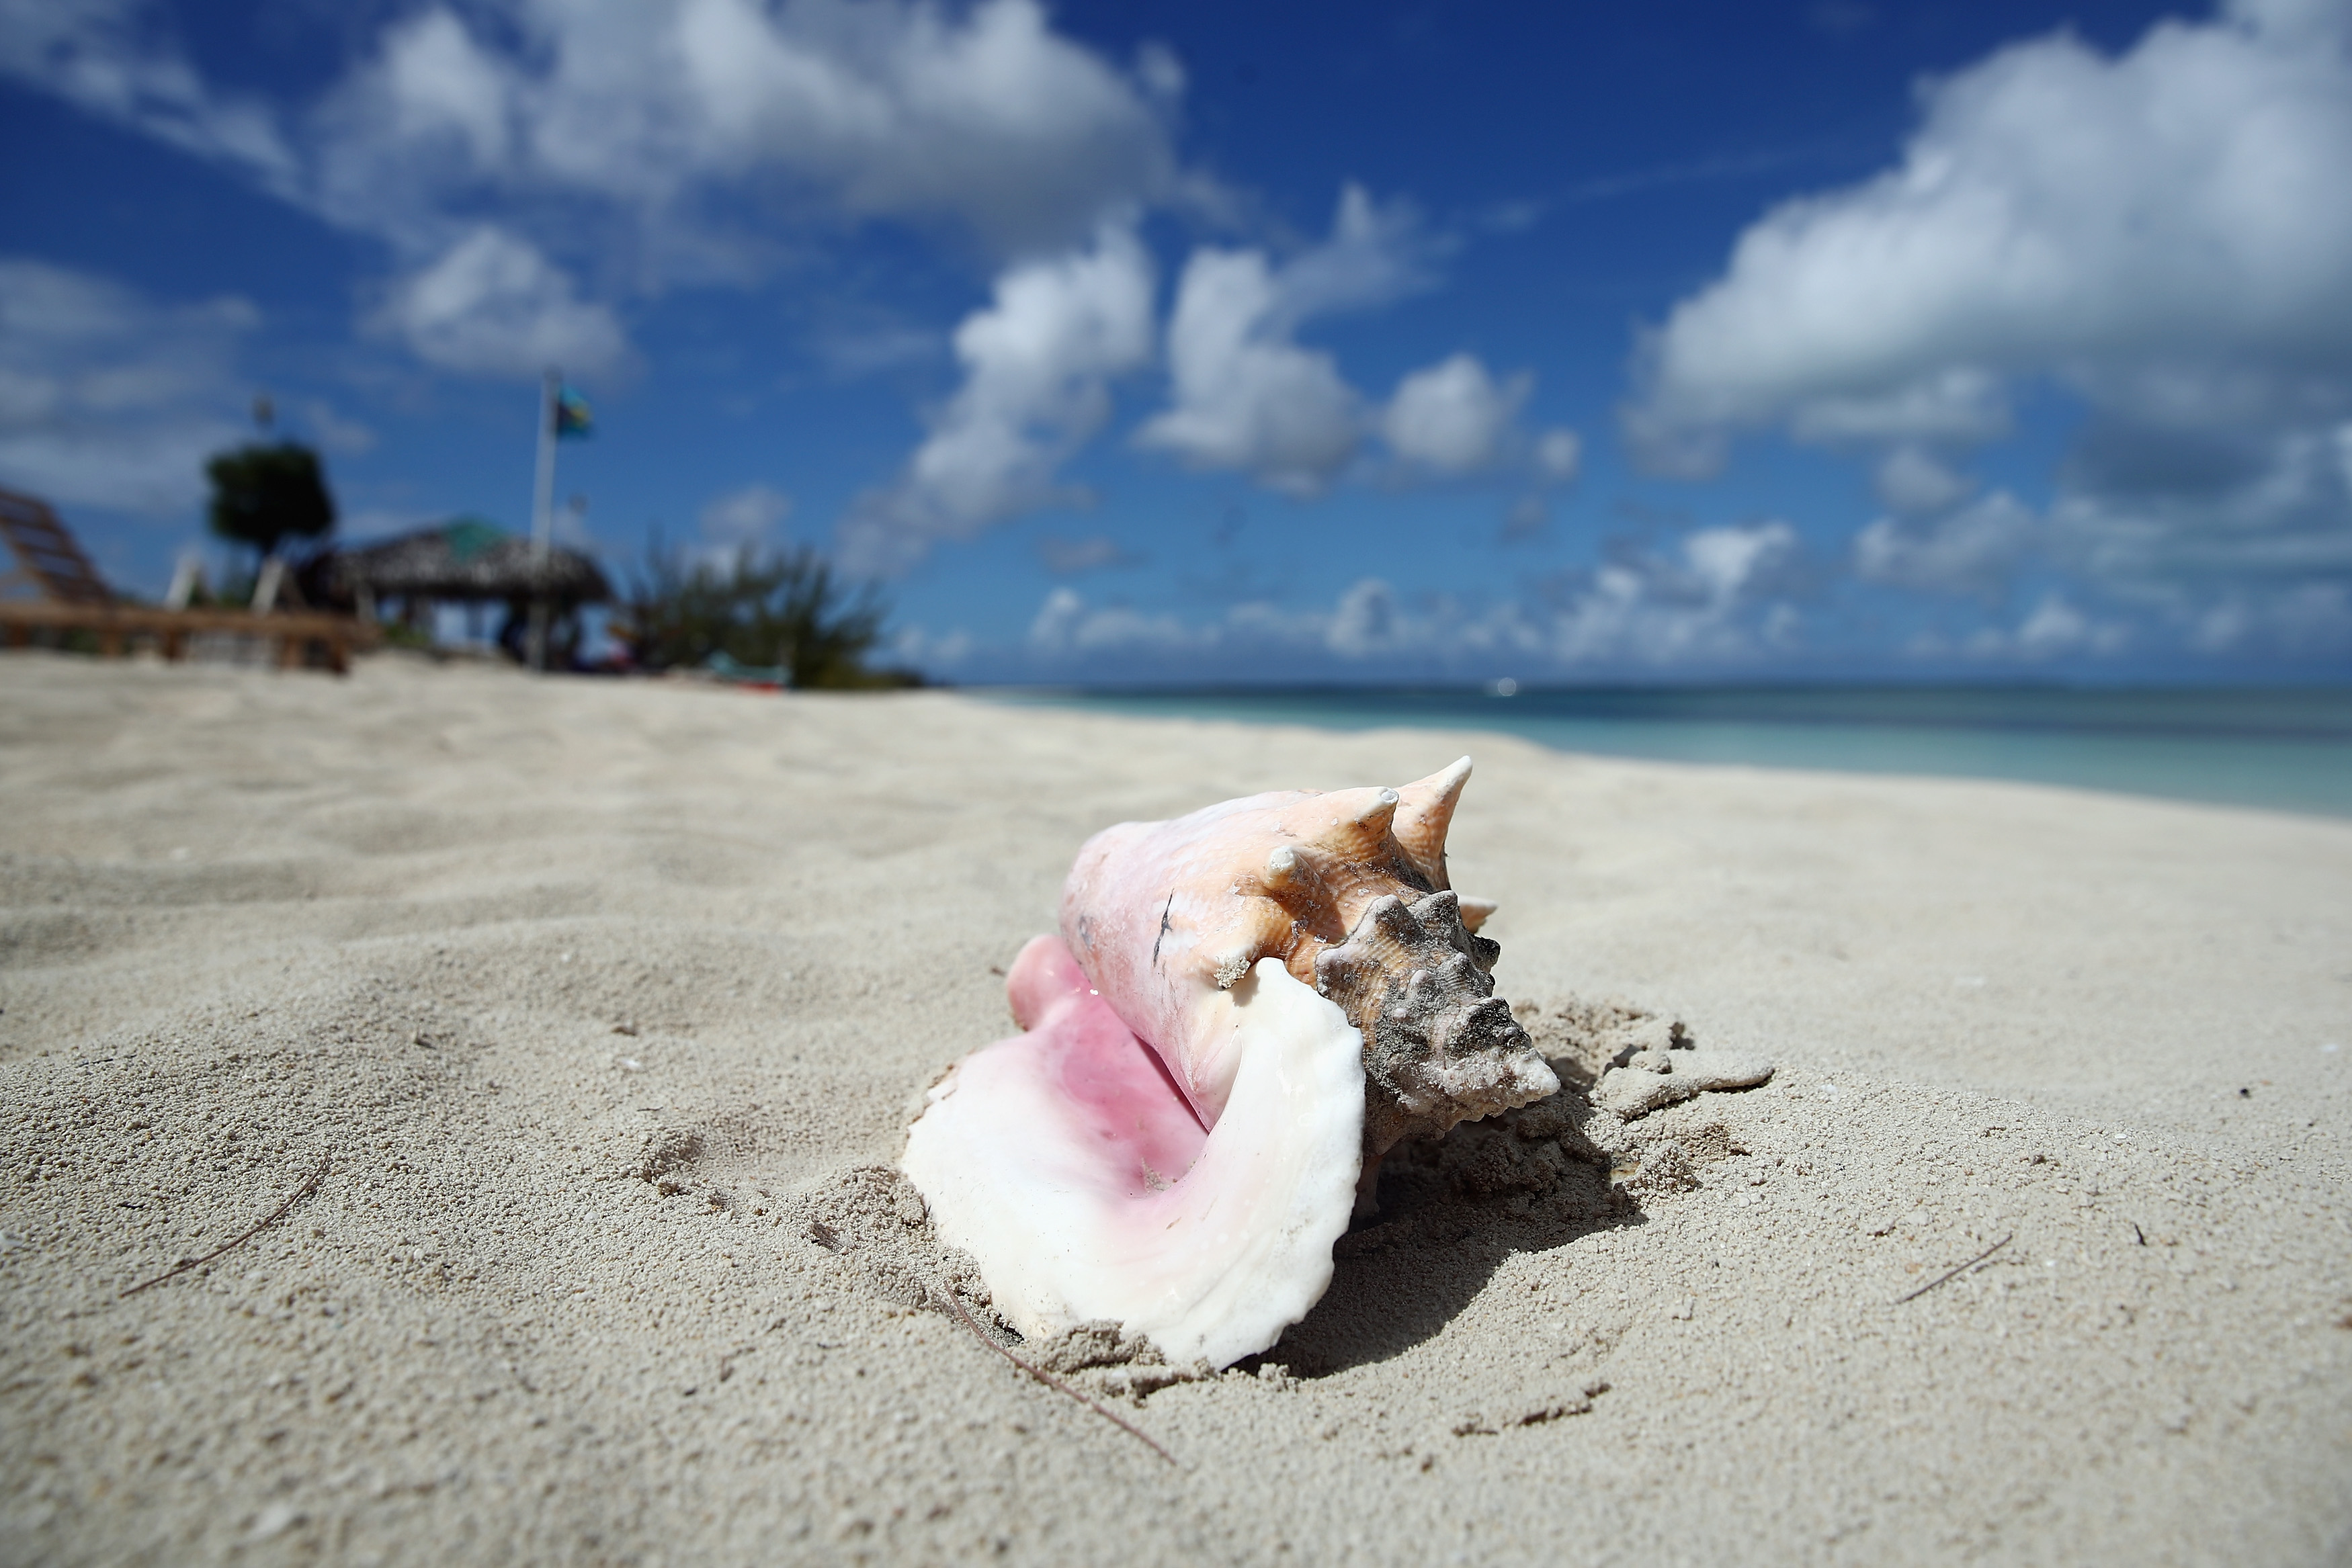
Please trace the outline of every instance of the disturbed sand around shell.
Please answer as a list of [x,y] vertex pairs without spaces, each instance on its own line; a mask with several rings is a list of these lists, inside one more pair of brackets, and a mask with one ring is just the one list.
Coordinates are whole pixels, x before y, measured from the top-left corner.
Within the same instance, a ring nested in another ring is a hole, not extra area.
[[[793,698],[370,661],[351,680],[7,655],[0,666],[0,1560],[14,1563],[1024,1561],[2336,1562],[2352,1532],[2352,824],[2012,786],[1687,768],[1563,757],[1493,735],[1315,732],[1001,709],[952,695]],[[1053,915],[1072,852],[1096,828],[1256,790],[1414,778],[1467,749],[1479,764],[1451,845],[1459,880],[1498,900],[1499,983],[1555,1058],[1673,1040],[1772,1060],[1769,1084],[1656,1108],[1595,1150],[1580,1092],[1401,1160],[1318,1309],[1265,1357],[1205,1380],[1060,1343],[1055,1364],[1166,1446],[1178,1465],[1012,1369],[923,1299],[944,1260],[888,1178],[910,1103],[945,1062],[1006,1030],[999,969]],[[118,1293],[267,1217],[324,1159],[330,1172],[283,1219],[209,1264],[129,1298]],[[1915,1293],[2007,1236],[1978,1268]]]

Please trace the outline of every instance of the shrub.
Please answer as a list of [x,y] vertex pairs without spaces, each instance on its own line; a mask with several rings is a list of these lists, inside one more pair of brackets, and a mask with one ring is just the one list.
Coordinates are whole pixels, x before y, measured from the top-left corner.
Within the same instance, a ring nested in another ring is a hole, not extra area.
[[690,559],[684,550],[664,549],[657,535],[611,630],[645,668],[703,667],[719,653],[740,665],[781,671],[784,683],[794,688],[869,688],[919,684],[909,673],[870,669],[864,661],[879,640],[888,608],[875,585],[846,586],[813,546],[766,553],[747,547],[727,562]]

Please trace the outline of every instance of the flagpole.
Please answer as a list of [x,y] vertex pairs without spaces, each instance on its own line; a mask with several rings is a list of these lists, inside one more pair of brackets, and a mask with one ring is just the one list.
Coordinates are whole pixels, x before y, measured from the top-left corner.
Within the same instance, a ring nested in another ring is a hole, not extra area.
[[560,372],[552,367],[543,373],[539,419],[531,550],[531,594],[526,663],[532,671],[545,671],[549,626],[549,607],[546,591],[551,554],[552,503],[556,438],[555,429],[556,402],[560,388]]

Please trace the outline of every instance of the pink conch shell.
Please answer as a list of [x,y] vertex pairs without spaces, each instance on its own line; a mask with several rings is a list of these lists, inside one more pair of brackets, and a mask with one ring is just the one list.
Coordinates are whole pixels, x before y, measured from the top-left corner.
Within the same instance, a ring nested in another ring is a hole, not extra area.
[[1022,1034],[971,1054],[934,1085],[900,1163],[927,1200],[943,1240],[972,1253],[1002,1313],[1025,1334],[1050,1333],[1092,1319],[1114,1319],[1180,1361],[1201,1355],[1220,1365],[1268,1346],[1318,1300],[1332,1276],[1331,1250],[1386,1148],[1556,1092],[1559,1082],[1492,988],[1497,945],[1474,934],[1493,906],[1451,892],[1444,841],[1469,761],[1399,789],[1281,792],[1227,802],[1171,821],[1117,825],[1084,845],[1064,890],[1063,941],[1040,936],[1023,949],[1006,986]]
[[1024,1033],[969,1055],[932,1088],[900,1164],[926,1198],[942,1239],[976,1258],[1000,1312],[1027,1337],[1051,1334],[1089,1320],[1110,1319],[1148,1336],[1173,1362],[1204,1358],[1220,1366],[1270,1345],[1319,1298],[1332,1276],[1331,1246],[1346,1228],[1357,1179],[1363,1098],[1359,1038],[1338,1010],[1270,962],[1235,984],[1227,1015],[1237,1067],[1218,1127],[1205,1132],[1154,1055],[1104,1003],[1058,938],[1034,937],[1015,959],[1006,989]]
[[1365,1154],[1375,1159],[1403,1136],[1436,1136],[1461,1120],[1480,1118],[1556,1092],[1559,1082],[1494,990],[1491,971],[1500,947],[1475,932],[1495,907],[1452,893],[1444,841],[1471,766],[1468,758],[1403,789],[1275,792],[1227,802],[1167,822],[1118,824],[1085,844],[1064,890],[1062,932],[1112,1009],[1160,1052],[1205,1125],[1214,1126],[1237,1069],[1222,1020],[1228,987],[1266,956],[1339,1005],[1363,1036],[1367,1081]]

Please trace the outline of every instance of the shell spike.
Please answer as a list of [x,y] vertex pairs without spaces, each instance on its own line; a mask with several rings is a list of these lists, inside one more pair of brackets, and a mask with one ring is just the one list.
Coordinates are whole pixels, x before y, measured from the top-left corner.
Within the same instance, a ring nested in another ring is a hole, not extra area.
[[1231,989],[1261,958],[1271,954],[1279,955],[1285,938],[1289,935],[1289,922],[1277,906],[1256,902],[1244,906],[1224,928],[1209,936],[1202,945],[1217,989]]
[[1403,797],[1397,790],[1382,788],[1337,791],[1322,799],[1328,819],[1322,831],[1313,835],[1316,847],[1347,861],[1371,858],[1387,841]]
[[1265,895],[1286,905],[1314,895],[1318,883],[1318,868],[1312,852],[1304,846],[1284,843],[1272,849],[1263,867],[1255,874],[1255,883]]
[[1445,838],[1462,790],[1472,771],[1472,759],[1465,755],[1445,768],[1402,788],[1391,829],[1400,845],[1440,890],[1449,886],[1444,862]]

